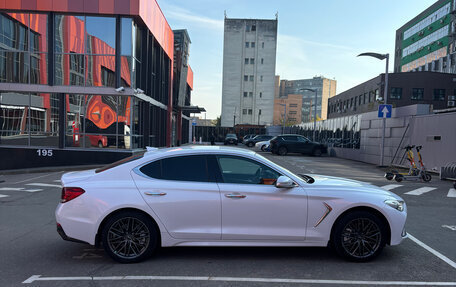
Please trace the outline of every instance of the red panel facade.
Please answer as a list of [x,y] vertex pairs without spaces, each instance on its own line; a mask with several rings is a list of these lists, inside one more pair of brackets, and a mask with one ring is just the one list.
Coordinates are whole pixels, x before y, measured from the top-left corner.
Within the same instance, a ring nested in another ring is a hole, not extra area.
[[192,91],[193,89],[193,71],[190,66],[191,65],[188,65],[187,78],[187,83],[191,89]]

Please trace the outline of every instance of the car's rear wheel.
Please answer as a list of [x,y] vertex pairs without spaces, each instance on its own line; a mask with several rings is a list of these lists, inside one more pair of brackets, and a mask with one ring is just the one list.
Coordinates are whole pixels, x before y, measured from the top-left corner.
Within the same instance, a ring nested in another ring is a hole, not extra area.
[[313,156],[314,156],[318,157],[322,155],[322,152],[320,148],[316,148],[313,150],[313,154],[312,152]]
[[278,153],[279,155],[284,156],[288,153],[288,151],[286,147],[285,146],[281,146],[280,148],[279,146]]
[[113,216],[108,219],[102,230],[102,240],[104,249],[107,254],[115,260],[121,263],[133,263],[141,261],[151,256],[153,252],[157,249],[158,241],[158,232],[148,216],[137,212],[127,211],[113,215]]
[[261,147],[261,151],[266,151],[266,145],[262,145]]
[[103,148],[103,144],[102,141],[98,141],[98,146],[99,148]]
[[250,142],[246,145],[249,147],[253,147],[254,145],[254,143],[252,142]]
[[371,260],[380,254],[386,242],[386,227],[380,218],[372,213],[365,211],[354,211],[346,215],[339,220],[333,231],[331,240],[334,247],[338,254],[352,261],[362,262]]

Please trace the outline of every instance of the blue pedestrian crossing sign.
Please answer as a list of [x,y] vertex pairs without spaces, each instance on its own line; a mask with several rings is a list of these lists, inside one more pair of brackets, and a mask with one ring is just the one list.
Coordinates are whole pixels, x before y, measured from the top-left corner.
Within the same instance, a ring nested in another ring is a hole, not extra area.
[[391,118],[392,112],[392,105],[381,104],[380,106],[379,104],[378,114],[378,118]]

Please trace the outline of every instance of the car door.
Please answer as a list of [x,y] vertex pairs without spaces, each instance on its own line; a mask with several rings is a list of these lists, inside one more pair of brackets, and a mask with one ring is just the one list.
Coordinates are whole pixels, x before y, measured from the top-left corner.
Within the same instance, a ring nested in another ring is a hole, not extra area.
[[292,136],[284,136],[285,141],[288,152],[300,152],[298,138],[297,140],[297,136],[290,135]]
[[208,169],[206,155],[187,155],[156,160],[133,170],[132,176],[142,196],[148,205],[158,217],[172,237],[180,239],[196,239],[217,240],[221,239],[221,206],[219,189],[212,172]]
[[311,141],[306,138],[302,136],[298,136],[297,139],[298,139],[299,151],[299,152],[304,153],[308,153],[308,154],[312,153],[313,145]]
[[221,193],[222,213],[222,240],[277,240],[300,241],[305,239],[307,212],[307,197],[303,188],[298,186],[291,188],[275,188],[275,181],[282,173],[254,159],[229,155],[217,155],[216,162],[220,170],[218,182]]

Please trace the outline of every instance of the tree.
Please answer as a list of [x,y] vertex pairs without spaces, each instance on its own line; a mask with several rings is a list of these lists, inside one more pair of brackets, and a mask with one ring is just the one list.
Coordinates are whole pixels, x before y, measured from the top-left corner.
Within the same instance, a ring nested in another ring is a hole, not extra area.
[[212,125],[217,126],[215,127],[220,127],[221,125],[221,116],[218,116],[216,119],[212,120]]

